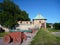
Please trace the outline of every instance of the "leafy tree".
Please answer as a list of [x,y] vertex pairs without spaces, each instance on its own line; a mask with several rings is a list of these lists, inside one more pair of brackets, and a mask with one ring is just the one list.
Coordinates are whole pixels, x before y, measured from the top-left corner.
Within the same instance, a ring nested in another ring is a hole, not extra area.
[[50,23],[46,23],[47,28],[50,28]]
[[0,24],[3,26],[11,28],[15,26],[17,23],[17,21],[21,20],[22,22],[22,20],[25,21],[29,21],[30,19],[27,12],[26,11],[22,11],[19,7],[19,6],[15,4],[12,0],[3,0],[3,2],[0,2]]
[[60,23],[54,23],[53,27],[54,25],[54,29],[60,29]]

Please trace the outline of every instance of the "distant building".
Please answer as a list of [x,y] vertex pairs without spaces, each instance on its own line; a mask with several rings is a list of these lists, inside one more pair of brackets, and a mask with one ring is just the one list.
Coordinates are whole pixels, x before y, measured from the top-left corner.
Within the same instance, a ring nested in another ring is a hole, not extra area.
[[49,23],[50,28],[53,28],[53,23]]
[[5,27],[4,28],[1,24],[0,27],[0,33],[2,29],[2,32],[9,32],[9,29]]
[[33,19],[32,23],[31,21],[18,21],[19,27],[16,28],[19,29],[17,28],[21,29],[25,29],[38,27],[39,28],[46,28],[46,22],[47,18],[46,20],[41,14],[39,14]]

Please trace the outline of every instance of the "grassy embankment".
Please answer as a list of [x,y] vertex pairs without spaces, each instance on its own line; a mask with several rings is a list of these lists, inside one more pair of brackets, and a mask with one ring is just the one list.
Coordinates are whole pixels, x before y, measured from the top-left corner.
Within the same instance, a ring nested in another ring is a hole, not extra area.
[[32,41],[30,45],[60,45],[60,37],[57,37],[51,34],[50,31],[42,29],[40,29],[37,34]]

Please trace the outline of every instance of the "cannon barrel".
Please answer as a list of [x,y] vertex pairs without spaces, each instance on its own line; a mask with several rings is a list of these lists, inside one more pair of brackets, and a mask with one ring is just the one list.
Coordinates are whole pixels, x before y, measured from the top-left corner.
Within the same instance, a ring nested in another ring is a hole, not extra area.
[[13,29],[11,30],[10,28],[9,32],[32,32],[32,30],[17,30]]

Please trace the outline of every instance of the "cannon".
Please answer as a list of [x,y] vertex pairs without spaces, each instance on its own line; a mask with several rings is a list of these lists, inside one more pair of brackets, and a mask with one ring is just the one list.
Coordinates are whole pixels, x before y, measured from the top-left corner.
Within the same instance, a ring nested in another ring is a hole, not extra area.
[[26,32],[33,32],[30,30],[16,30],[12,29],[11,31],[11,28],[9,34],[4,36],[3,41],[6,43],[13,43],[11,42],[16,43],[20,43],[20,44],[24,41],[22,40],[27,40],[27,36],[23,33]]
[[32,30],[31,29],[29,30],[22,30],[16,29],[18,30],[12,29],[10,29],[9,32],[30,32],[31,34]]
[[9,33],[9,34],[4,36],[3,41],[6,43],[12,43],[10,42],[17,43],[22,43],[24,38],[26,41],[27,39],[26,35],[22,32],[13,32]]
[[8,44],[13,42],[14,43],[20,43],[20,44],[24,41],[22,40],[27,40],[27,36],[23,33],[25,32],[29,33],[33,33],[37,30],[33,28],[29,28],[29,30],[23,30],[15,29],[11,29],[9,30],[9,34],[5,35],[3,38],[4,43],[8,43]]

